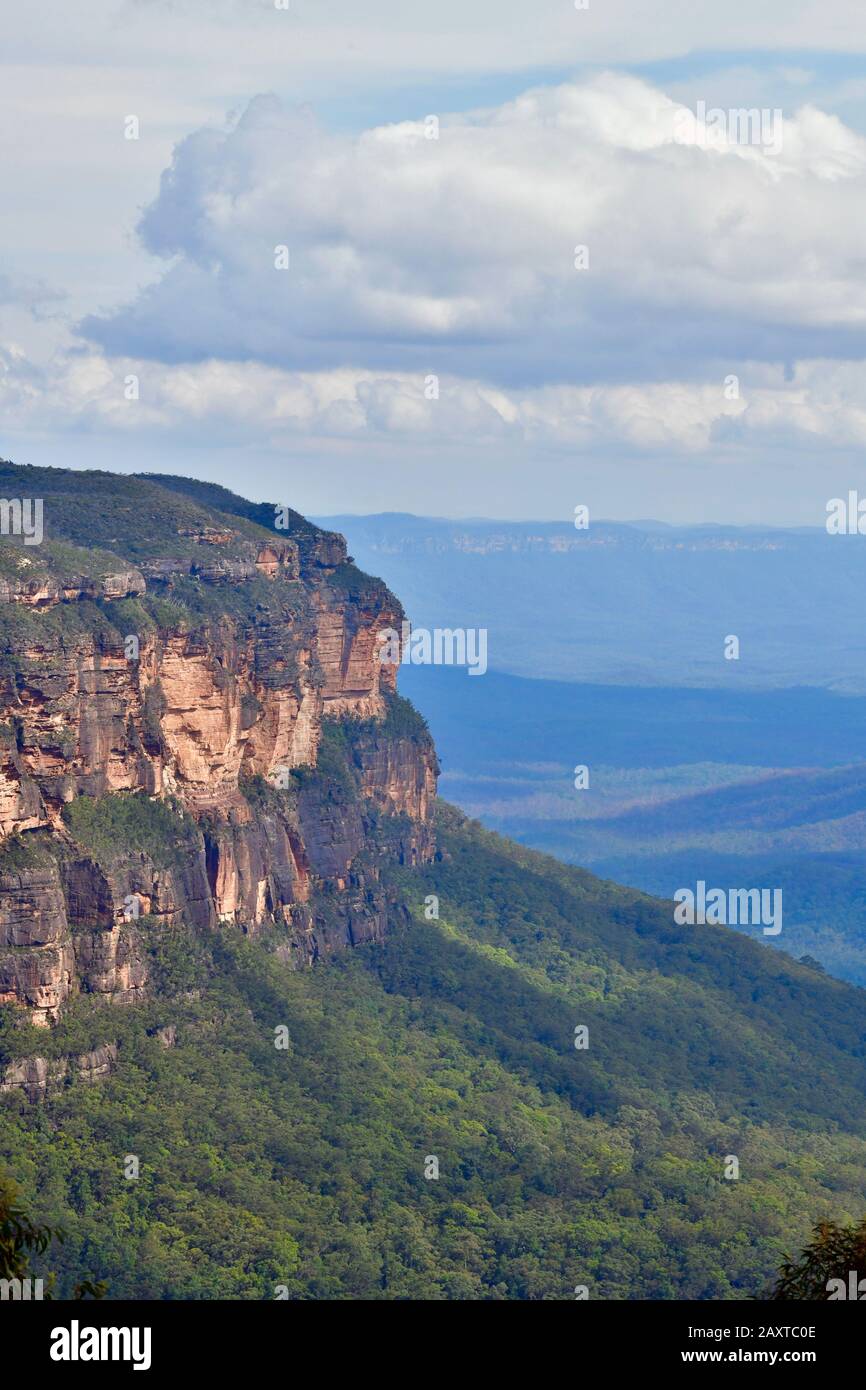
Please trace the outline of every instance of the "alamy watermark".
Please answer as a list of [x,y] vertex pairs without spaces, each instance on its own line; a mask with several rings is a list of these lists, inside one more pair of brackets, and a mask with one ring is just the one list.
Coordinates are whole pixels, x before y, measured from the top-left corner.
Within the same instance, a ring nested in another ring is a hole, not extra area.
[[52,1330],[49,1354],[52,1361],[59,1362],[119,1361],[132,1363],[133,1371],[146,1370],[151,1366],[152,1329],[148,1327],[135,1327],[83,1326],[74,1318],[69,1327],[57,1326]]
[[826,530],[829,535],[866,535],[866,498],[860,499],[857,490],[849,490],[846,498],[832,498],[826,504]]
[[403,621],[399,634],[395,628],[385,628],[377,635],[380,643],[379,659],[383,664],[446,665],[467,666],[469,676],[483,675],[487,669],[487,629],[440,629],[412,628],[409,622]]
[[674,119],[674,141],[679,144],[721,150],[734,145],[746,145],[760,147],[767,155],[776,156],[782,152],[784,126],[782,109],[778,108],[708,108],[705,101],[698,100],[694,114],[689,108],[682,108],[676,112]]
[[0,1279],[0,1301],[41,1301],[44,1297],[44,1282],[42,1278],[35,1279],[14,1277]]
[[782,929],[782,888],[723,889],[717,888],[707,889],[705,881],[699,880],[695,889],[681,888],[674,893],[674,921],[679,925],[728,925],[735,926],[762,925],[764,935],[778,935]]
[[0,535],[10,535],[23,536],[25,545],[39,545],[43,539],[43,499],[16,498],[14,499],[0,499]]
[[828,1301],[848,1300],[853,1301],[866,1301],[866,1278],[860,1278],[858,1271],[848,1271],[847,1288],[844,1280],[840,1278],[832,1278],[828,1280],[826,1287],[828,1294]]

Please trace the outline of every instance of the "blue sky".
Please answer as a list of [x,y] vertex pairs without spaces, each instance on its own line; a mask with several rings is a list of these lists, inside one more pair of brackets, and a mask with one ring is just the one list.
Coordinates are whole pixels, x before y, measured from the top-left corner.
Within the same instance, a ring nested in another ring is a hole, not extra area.
[[[290,0],[287,12],[266,0],[87,0],[45,25],[38,11],[9,17],[2,58],[3,272],[0,276],[0,452],[21,462],[189,472],[314,513],[398,510],[456,516],[569,517],[578,501],[614,518],[820,524],[827,499],[866,484],[866,279],[861,237],[866,210],[866,16],[857,0],[731,2],[725,6],[646,0],[593,0],[583,13],[564,0],[349,4],[347,0]],[[747,109],[765,113],[763,123],[737,122]]]
[[638,75],[686,98],[690,90],[706,96],[706,84],[722,85],[732,105],[746,98],[789,108],[806,100],[827,103],[854,128],[866,134],[866,80],[863,51],[841,52],[766,50],[697,51],[643,62],[617,63],[613,45],[609,56],[598,63],[574,63],[496,73],[473,72],[431,76],[414,81],[401,80],[399,74],[385,86],[372,89],[364,82],[354,90],[311,92],[318,111],[331,127],[358,130],[372,125],[407,119],[407,115],[441,109],[464,110],[505,103],[531,87],[556,84],[612,67]]

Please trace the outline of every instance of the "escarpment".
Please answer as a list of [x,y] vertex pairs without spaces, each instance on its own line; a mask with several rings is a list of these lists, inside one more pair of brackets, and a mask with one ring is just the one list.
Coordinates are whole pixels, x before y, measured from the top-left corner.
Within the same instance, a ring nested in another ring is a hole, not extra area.
[[41,498],[45,537],[37,546],[12,535],[0,537],[0,1002],[17,1004],[48,1026],[79,991],[118,1003],[144,998],[150,989],[147,931],[185,923],[200,931],[277,929],[283,954],[301,964],[345,946],[380,937],[395,910],[380,880],[383,855],[411,864],[431,858],[436,766],[433,746],[423,722],[396,692],[396,667],[380,661],[380,631],[400,627],[403,610],[383,584],[356,571],[341,537],[312,526],[287,508],[247,503],[225,490],[182,480],[0,466],[3,495]]

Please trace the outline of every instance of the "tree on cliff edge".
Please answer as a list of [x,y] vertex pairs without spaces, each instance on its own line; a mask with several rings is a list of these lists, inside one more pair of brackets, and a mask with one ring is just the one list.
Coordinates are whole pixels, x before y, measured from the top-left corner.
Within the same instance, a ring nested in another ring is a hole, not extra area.
[[[786,1262],[779,1271],[779,1278],[769,1298],[776,1300],[828,1301],[851,1298],[866,1301],[866,1217],[858,1224],[845,1227],[828,1222],[821,1223],[814,1228],[812,1241],[807,1245],[798,1262]],[[863,1290],[858,1289],[862,1278]]]
[[[0,1174],[0,1280],[24,1280],[30,1278],[29,1265],[32,1253],[43,1254],[55,1239],[63,1241],[64,1233],[61,1229],[35,1224],[22,1206],[17,1184],[10,1178]],[[106,1287],[103,1283],[84,1280],[75,1287],[73,1298],[103,1297]],[[51,1273],[44,1281],[44,1290],[41,1296],[50,1300],[56,1276]]]
[[[62,1240],[62,1233],[46,1225],[36,1225],[22,1207],[17,1186],[12,1179],[0,1175],[0,1279],[12,1279],[23,1280],[29,1278],[29,1261],[32,1253],[43,1254],[56,1236]],[[54,1275],[45,1280],[47,1297],[51,1297]]]

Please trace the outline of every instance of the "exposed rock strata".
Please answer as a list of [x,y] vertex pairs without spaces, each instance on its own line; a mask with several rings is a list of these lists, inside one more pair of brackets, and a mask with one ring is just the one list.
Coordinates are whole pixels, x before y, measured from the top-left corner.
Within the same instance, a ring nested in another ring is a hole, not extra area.
[[[179,529],[179,554],[141,554],[94,579],[69,580],[46,574],[1,580],[0,616],[26,605],[34,615],[7,639],[0,679],[0,1002],[24,1005],[37,1025],[53,1023],[70,997],[81,990],[114,1003],[131,1003],[149,992],[147,933],[154,924],[254,930],[273,923],[286,932],[282,952],[300,964],[384,933],[389,912],[376,862],[388,852],[411,864],[433,853],[430,815],[437,771],[432,745],[424,730],[392,732],[389,720],[397,668],[379,662],[379,633],[400,626],[403,610],[384,586],[353,571],[341,537],[304,525],[295,536],[253,539],[217,521]],[[176,847],[77,842],[68,814],[71,802],[119,794],[171,804],[179,827]],[[346,729],[340,777],[319,763],[324,728]],[[212,591],[218,607],[194,622],[172,620],[173,608]],[[30,1058],[15,1084],[38,1093],[56,1079]],[[136,602],[142,595],[158,597],[157,618],[136,623]],[[42,635],[40,613],[82,617]],[[383,815],[393,823],[386,837],[375,832]]]
[[21,1090],[30,1101],[42,1100],[46,1095],[69,1079],[92,1085],[116,1069],[118,1050],[116,1044],[107,1043],[88,1052],[74,1056],[50,1059],[40,1056],[32,1056],[10,1063],[4,1068],[0,1077],[0,1093]]

